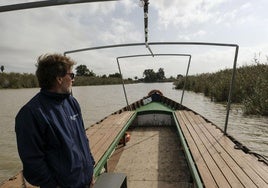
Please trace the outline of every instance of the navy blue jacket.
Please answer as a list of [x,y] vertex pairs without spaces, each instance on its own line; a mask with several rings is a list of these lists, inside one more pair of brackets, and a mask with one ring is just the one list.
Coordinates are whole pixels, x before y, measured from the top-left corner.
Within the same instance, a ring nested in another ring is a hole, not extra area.
[[15,124],[15,128],[17,140],[18,151],[23,164],[23,172],[24,176],[29,183],[46,188],[46,187],[51,188],[58,186],[62,187],[79,188],[90,184],[93,173],[94,160],[90,150],[88,140],[86,136],[80,107],[75,98],[68,94],[57,94],[41,90],[38,94],[31,99],[19,112],[16,117]]

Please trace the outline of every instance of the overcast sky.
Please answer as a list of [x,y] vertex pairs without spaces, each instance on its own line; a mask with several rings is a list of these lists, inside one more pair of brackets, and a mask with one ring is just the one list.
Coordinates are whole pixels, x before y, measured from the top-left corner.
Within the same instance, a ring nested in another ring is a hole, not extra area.
[[[122,0],[117,2],[89,3],[51,7],[32,9],[0,13],[0,65],[4,65],[6,72],[34,73],[36,60],[39,55],[46,53],[62,53],[66,51],[98,46],[128,43],[144,43],[144,24],[143,9],[139,5],[139,0]],[[238,66],[252,64],[252,60],[255,55],[264,63],[268,54],[268,0],[150,0],[149,9],[149,42],[205,42],[239,44]],[[192,55],[190,74],[213,72],[232,67],[234,56],[234,48],[221,47],[165,45],[155,46],[151,46],[153,53],[179,53]],[[116,58],[120,56],[142,54],[149,54],[148,49],[144,46],[107,49],[68,54],[77,62],[77,65],[84,64],[98,75],[108,74],[118,72]],[[189,57],[160,57],[147,57],[120,59],[120,63],[124,77],[141,77],[144,69],[152,69],[156,71],[163,67],[167,77],[185,73]],[[22,0],[0,0],[0,6],[3,5],[28,1]]]

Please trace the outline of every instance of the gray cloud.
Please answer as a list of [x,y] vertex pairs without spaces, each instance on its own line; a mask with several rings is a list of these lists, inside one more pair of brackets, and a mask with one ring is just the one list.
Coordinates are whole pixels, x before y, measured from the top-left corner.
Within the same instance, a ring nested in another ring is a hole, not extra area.
[[[51,52],[63,53],[65,51],[95,46],[116,44],[123,43],[144,42],[143,9],[138,5],[138,1],[130,0],[125,0],[117,2],[95,3],[50,7],[12,12],[0,13],[0,65],[5,65],[7,72],[35,72],[34,64],[38,56],[44,53]],[[250,62],[255,53],[261,52],[264,58],[267,51],[267,26],[268,22],[266,9],[268,2],[260,0],[257,4],[250,1],[211,0],[181,1],[172,0],[168,1],[162,0],[150,1],[149,8],[149,41],[193,41],[235,43],[240,44],[239,65]],[[195,67],[191,69],[192,73],[208,72],[223,68],[221,65],[232,67],[232,50],[201,47],[162,47],[152,46],[154,53],[192,53]],[[116,56],[143,53],[149,53],[145,46],[103,50],[71,54],[80,64],[86,64],[95,72],[101,74],[113,73],[117,71],[115,60]],[[127,66],[125,75],[130,77],[137,76],[146,68],[163,66],[168,71],[168,75],[177,75],[180,68],[177,64],[173,64],[174,58],[144,58],[150,63],[145,65],[141,59],[127,61],[123,63]],[[7,0],[1,1],[2,5],[11,3]],[[201,62],[212,66],[201,66]],[[25,1],[11,1],[15,2],[27,2]]]

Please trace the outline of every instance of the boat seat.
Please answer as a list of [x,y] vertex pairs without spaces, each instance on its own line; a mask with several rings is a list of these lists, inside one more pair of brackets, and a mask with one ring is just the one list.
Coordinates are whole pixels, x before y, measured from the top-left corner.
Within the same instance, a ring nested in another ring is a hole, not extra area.
[[248,153],[248,154],[241,150],[237,149],[235,143],[231,141],[231,139],[223,134],[223,132],[212,123],[206,120],[201,116],[191,111],[181,110],[175,112],[185,138],[199,172],[202,178],[203,183],[205,187],[246,187],[250,188],[257,187],[268,187],[268,169],[266,165]]
[[128,111],[118,114],[113,114],[104,119],[100,122],[96,123],[86,130],[86,134],[89,139],[90,146],[92,154],[95,160],[94,176],[98,176],[101,171],[104,167],[105,168],[107,172],[107,162],[110,156],[113,152],[120,141],[125,135],[125,132],[127,129],[131,120],[134,116],[134,111]]
[[102,173],[98,178],[95,184],[94,183],[94,188],[127,188],[127,178],[126,174],[122,173]]

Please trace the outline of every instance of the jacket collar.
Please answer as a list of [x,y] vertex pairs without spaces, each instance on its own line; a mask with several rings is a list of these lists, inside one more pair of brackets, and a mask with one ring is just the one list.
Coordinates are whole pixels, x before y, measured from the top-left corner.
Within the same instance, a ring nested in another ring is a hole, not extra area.
[[66,94],[65,92],[64,94],[60,93],[50,92],[50,91],[43,89],[40,90],[41,94],[42,94],[50,98],[57,100],[63,100],[69,97],[71,95],[68,93]]

